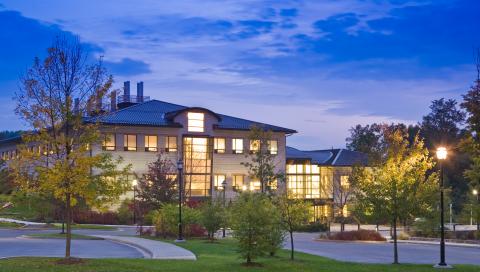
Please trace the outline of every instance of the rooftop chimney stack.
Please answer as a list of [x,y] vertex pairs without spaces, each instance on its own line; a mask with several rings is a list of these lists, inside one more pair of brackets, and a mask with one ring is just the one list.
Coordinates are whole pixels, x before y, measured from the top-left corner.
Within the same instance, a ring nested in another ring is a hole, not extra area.
[[143,81],[137,83],[137,102],[140,103],[144,102],[143,95]]
[[124,97],[125,95],[124,99],[128,101],[130,100],[130,81],[125,81],[124,84]]
[[117,98],[116,98],[117,96],[116,91],[112,91],[110,95],[110,99],[111,99],[110,103],[111,109],[109,109],[113,112],[116,111],[117,107]]

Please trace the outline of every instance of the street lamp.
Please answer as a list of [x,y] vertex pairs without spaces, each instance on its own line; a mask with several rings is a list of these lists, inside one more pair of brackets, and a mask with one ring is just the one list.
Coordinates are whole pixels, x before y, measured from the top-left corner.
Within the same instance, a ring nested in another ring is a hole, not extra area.
[[177,242],[183,242],[185,241],[183,237],[182,216],[182,207],[183,199],[182,201],[183,193],[183,182],[182,178],[183,168],[183,163],[182,159],[179,159],[177,163],[178,176],[178,180],[179,186],[178,185],[179,191],[179,198],[178,196],[179,201],[178,206],[179,204],[179,208],[178,229],[178,236],[177,240],[174,241]]
[[446,160],[448,152],[445,147],[438,147],[436,152],[437,158],[439,162],[440,172],[440,208],[441,226],[441,230],[440,253],[440,262],[433,267],[442,268],[446,268],[451,267],[445,263],[445,238],[444,215],[444,176],[443,161]]
[[[226,200],[226,189],[227,183],[225,179],[224,179],[222,183],[221,183],[223,191],[223,207],[225,211],[226,202],[225,204]],[[226,237],[225,224],[224,222],[224,224],[222,234],[222,238],[225,238]]]
[[135,178],[133,181],[132,179],[133,195],[133,223],[135,226],[136,222],[136,190],[138,183],[138,182]]
[[480,203],[479,194],[478,190],[474,189],[473,188],[472,192],[474,196],[475,194],[477,203],[476,212],[477,229],[478,232],[480,229],[480,214],[479,209],[478,211],[480,205],[479,205]]

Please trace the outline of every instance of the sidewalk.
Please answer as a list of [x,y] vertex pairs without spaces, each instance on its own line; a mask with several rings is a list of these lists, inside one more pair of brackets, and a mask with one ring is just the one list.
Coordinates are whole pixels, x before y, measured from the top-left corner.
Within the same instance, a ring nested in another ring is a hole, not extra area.
[[0,218],[0,222],[7,222],[20,224],[27,225],[34,225],[36,226],[45,225],[45,223],[34,222],[19,220],[7,218]]
[[196,256],[192,252],[185,249],[172,244],[155,240],[125,236],[103,235],[91,235],[93,236],[101,238],[115,242],[125,244],[134,247],[138,249],[143,253],[145,258],[158,259],[181,260],[196,260]]

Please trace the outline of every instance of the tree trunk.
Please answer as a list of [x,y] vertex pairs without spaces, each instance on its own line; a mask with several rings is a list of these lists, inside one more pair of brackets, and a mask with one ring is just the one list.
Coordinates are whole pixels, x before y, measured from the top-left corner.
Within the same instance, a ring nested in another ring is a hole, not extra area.
[[65,258],[70,258],[71,256],[71,197],[69,193],[67,193],[66,196],[66,212],[65,210],[66,216],[66,224],[67,230],[66,239],[66,243]]
[[291,251],[291,260],[294,260],[294,244],[293,235],[293,231],[290,231],[290,235]]
[[394,217],[393,222],[393,231],[394,249],[394,260],[393,264],[399,264],[398,260],[398,256],[397,239],[397,219],[398,218]]

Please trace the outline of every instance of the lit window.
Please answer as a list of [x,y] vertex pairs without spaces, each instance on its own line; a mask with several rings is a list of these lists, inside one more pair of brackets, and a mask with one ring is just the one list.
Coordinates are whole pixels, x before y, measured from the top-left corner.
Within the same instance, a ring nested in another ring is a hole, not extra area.
[[261,189],[261,185],[260,181],[256,180],[251,180],[250,183],[249,190],[252,191],[259,191]]
[[190,112],[189,111],[187,115],[188,117],[188,131],[191,132],[204,132],[204,113]]
[[177,150],[177,137],[175,136],[168,136],[166,137],[165,150],[167,152],[176,152]]
[[145,138],[145,151],[155,152],[158,151],[157,146],[157,136],[155,135],[146,135]]
[[105,134],[104,137],[102,145],[102,149],[105,150],[110,151],[114,151],[115,149],[116,144],[115,141],[115,134]]
[[236,138],[232,139],[232,152],[235,154],[242,154],[243,152],[243,139],[239,138]]
[[349,176],[344,175],[340,177],[340,184],[342,188],[348,189],[349,187]]
[[124,137],[124,150],[127,151],[136,151],[137,149],[137,138],[135,134],[125,134]]
[[276,190],[278,187],[278,183],[277,179],[274,180],[269,183],[269,185],[271,190]]
[[214,138],[214,152],[217,153],[225,153],[225,138]]
[[226,175],[222,174],[216,174],[218,175],[214,175],[214,186],[217,190],[221,190],[225,189],[222,187],[224,186],[223,183],[226,179]]
[[235,188],[233,189],[238,191],[246,189],[244,186],[244,175],[233,175],[233,178],[232,187]]
[[255,153],[259,151],[260,149],[260,140],[250,140],[250,153]]
[[273,155],[279,154],[278,153],[278,144],[277,140],[269,140],[268,143],[269,153]]

